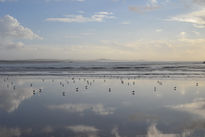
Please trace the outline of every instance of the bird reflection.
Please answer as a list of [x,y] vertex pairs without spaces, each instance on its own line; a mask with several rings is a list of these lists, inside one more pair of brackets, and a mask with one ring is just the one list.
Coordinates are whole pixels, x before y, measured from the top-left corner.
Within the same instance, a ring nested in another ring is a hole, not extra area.
[[65,92],[62,92],[62,96],[65,96]]
[[156,92],[157,88],[155,86],[154,88],[154,92]]
[[13,90],[17,89],[16,88],[16,86],[13,86]]
[[[55,80],[55,84],[53,79],[49,79],[50,83],[51,86],[55,86],[60,89],[60,96],[62,92],[62,96],[65,96],[66,94],[67,93],[61,91],[61,90],[65,91],[68,88],[74,89],[72,91],[78,95],[76,92],[86,91],[88,91],[84,93],[89,93],[88,90],[89,89],[93,88],[94,89],[100,80],[100,85],[105,87],[104,88],[105,93],[112,92],[114,88],[113,87],[114,82],[112,83],[113,78],[115,81],[117,78],[117,86],[119,86],[119,88],[125,88],[125,89],[129,95],[135,95],[137,90],[136,90],[140,85],[136,84],[138,80],[133,80],[139,77],[135,76],[137,77],[129,77],[111,76],[107,76],[106,74],[106,77],[97,77],[96,79],[92,77],[93,78],[85,77],[87,78],[80,77],[82,78],[76,77],[69,77],[65,79]],[[26,85],[29,90],[30,94],[37,95],[43,95],[40,93],[44,92],[43,84],[44,85],[50,84],[48,83],[42,83],[46,80],[42,79],[38,79],[38,83],[36,85],[36,82],[32,81],[27,81],[24,85],[23,83],[24,87]],[[17,82],[9,77],[2,77],[4,78],[0,78],[1,82],[4,86],[4,88],[6,88],[10,90],[11,91],[16,91],[20,88],[17,84]],[[163,86],[164,81],[162,80],[157,80],[152,82],[154,84],[151,88],[151,92],[155,92],[159,91],[161,86]],[[172,85],[170,89],[170,91],[177,91],[178,87],[180,90],[180,86],[176,85]],[[193,88],[194,86],[198,87],[200,82],[196,81],[192,83]],[[130,88],[134,88],[132,89],[130,91]],[[98,78],[100,79],[98,82]],[[132,86],[135,85],[137,86]]]

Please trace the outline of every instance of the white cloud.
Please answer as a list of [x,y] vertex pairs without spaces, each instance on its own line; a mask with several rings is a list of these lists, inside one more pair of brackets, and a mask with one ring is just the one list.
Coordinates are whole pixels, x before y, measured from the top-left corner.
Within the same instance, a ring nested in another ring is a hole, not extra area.
[[151,4],[153,4],[153,5],[158,3],[158,0],[150,0]]
[[52,110],[58,109],[56,110],[62,110],[70,112],[83,112],[87,110],[89,110],[96,113],[96,114],[101,115],[109,115],[114,113],[114,108],[105,108],[104,105],[100,104],[92,105],[94,104],[64,104],[60,105],[51,105],[47,107]]
[[7,15],[1,18],[0,19],[0,34],[1,38],[15,38],[28,39],[32,40],[33,39],[40,39],[40,38],[37,34],[33,33],[30,29],[23,26],[18,22],[18,20],[13,17],[9,15]]
[[126,25],[128,25],[132,23],[129,21],[124,21],[122,22],[121,23],[121,24]]
[[[22,49],[16,50],[0,50],[0,58],[5,59],[25,59],[23,58],[32,59],[40,58],[47,59],[54,59],[52,58],[60,59],[89,60],[103,58],[118,60],[141,60],[139,59],[155,61],[157,60],[160,61],[168,60],[173,61],[179,60],[177,61],[198,61],[205,57],[204,50],[205,52],[204,42],[205,44],[205,39],[201,38],[188,38],[180,39],[178,36],[176,40],[154,40],[144,39],[133,41],[128,42],[124,42],[109,40],[103,42],[86,44],[74,45],[34,45],[26,46]],[[78,37],[72,36],[76,38]]]
[[46,21],[55,22],[61,22],[70,23],[74,22],[78,23],[93,22],[102,22],[106,20],[107,19],[112,19],[115,17],[111,15],[114,13],[110,12],[98,12],[93,15],[89,17],[86,17],[82,15],[67,15],[66,17],[58,18],[47,18]]
[[85,0],[44,0],[47,2],[58,2],[67,1],[80,2],[85,2]]
[[131,11],[138,13],[142,13],[151,11],[161,8],[157,5],[147,5],[145,6],[130,6],[127,8]]
[[196,11],[186,14],[176,16],[169,19],[167,20],[172,21],[182,22],[189,23],[193,24],[194,27],[199,28],[205,28],[205,9],[201,9],[197,11]]
[[17,1],[15,0],[0,0],[0,2],[4,2],[11,1]]
[[205,3],[205,1],[203,0],[192,0],[193,2],[200,5],[204,5]]
[[82,32],[84,33],[74,34],[68,34],[64,36],[64,38],[69,39],[76,39],[83,38],[95,35],[95,33],[93,32]]
[[42,38],[33,32],[32,31],[32,30],[21,25],[18,21],[18,20],[13,17],[9,15],[5,15],[4,17],[0,18],[0,38],[1,44],[0,42],[0,47],[7,48],[18,48],[23,47],[24,44],[21,42],[17,40],[21,39],[25,39],[29,40],[38,39],[42,39]]
[[151,11],[159,9],[160,7],[158,3],[158,0],[147,0],[149,1],[145,4],[147,5],[135,6],[130,6],[127,8],[131,11],[138,13],[142,13]]
[[179,35],[180,40],[181,39],[185,39],[187,37],[187,33],[185,32],[180,32]]
[[164,30],[162,29],[157,29],[154,31],[158,32],[162,32]]

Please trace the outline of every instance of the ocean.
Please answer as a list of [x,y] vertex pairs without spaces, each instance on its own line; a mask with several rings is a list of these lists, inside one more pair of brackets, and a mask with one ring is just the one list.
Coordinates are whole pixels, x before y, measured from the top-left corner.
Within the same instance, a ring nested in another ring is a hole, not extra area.
[[102,76],[128,76],[151,77],[153,76],[158,77],[205,77],[205,64],[202,62],[122,62],[106,61],[108,62],[102,61],[0,61],[0,75],[73,75]]

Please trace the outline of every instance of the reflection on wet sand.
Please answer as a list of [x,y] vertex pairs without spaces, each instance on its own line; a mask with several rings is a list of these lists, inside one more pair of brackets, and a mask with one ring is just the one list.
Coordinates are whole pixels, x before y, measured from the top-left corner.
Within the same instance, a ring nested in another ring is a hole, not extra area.
[[[0,79],[0,124],[0,136],[5,137],[27,137],[31,136],[46,137],[76,137],[80,136],[91,137],[111,136],[118,137],[185,137],[201,135],[205,135],[204,127],[205,115],[205,92],[205,83],[203,80],[167,79],[142,79],[134,77],[73,77],[46,76],[38,77],[22,77],[2,76]],[[21,111],[16,111],[21,105]]]
[[30,128],[27,129],[13,128],[0,127],[0,136],[3,137],[19,137],[29,135],[32,131],[32,129]]
[[99,131],[99,129],[95,128],[97,127],[82,125],[77,125],[73,126],[67,126],[66,129],[69,130],[70,130],[78,135],[82,134],[80,135],[84,136],[92,137],[96,137],[99,135],[97,135]]
[[198,99],[194,99],[191,103],[181,104],[174,106],[169,106],[169,107],[179,111],[184,111],[190,113],[195,114],[204,118],[205,118],[205,98],[196,98]]
[[52,105],[48,106],[49,109],[54,110],[61,110],[71,112],[83,112],[88,110],[100,115],[108,115],[113,114],[115,109],[111,107],[105,108],[103,104],[87,104],[83,103],[85,104],[66,104],[56,105]]
[[29,91],[31,89],[25,88],[18,89],[14,91],[13,91],[7,88],[1,88],[0,93],[0,108],[8,112],[12,112],[12,111],[16,110],[21,103],[22,102],[25,100],[30,98],[33,94]]

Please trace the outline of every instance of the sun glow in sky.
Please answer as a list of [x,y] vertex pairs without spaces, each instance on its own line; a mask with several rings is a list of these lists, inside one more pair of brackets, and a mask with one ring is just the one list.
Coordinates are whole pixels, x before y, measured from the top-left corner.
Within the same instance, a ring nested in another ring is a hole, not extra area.
[[0,59],[60,59],[83,60],[107,59],[122,60],[128,60],[167,61],[200,61],[205,60],[205,0],[0,0]]

